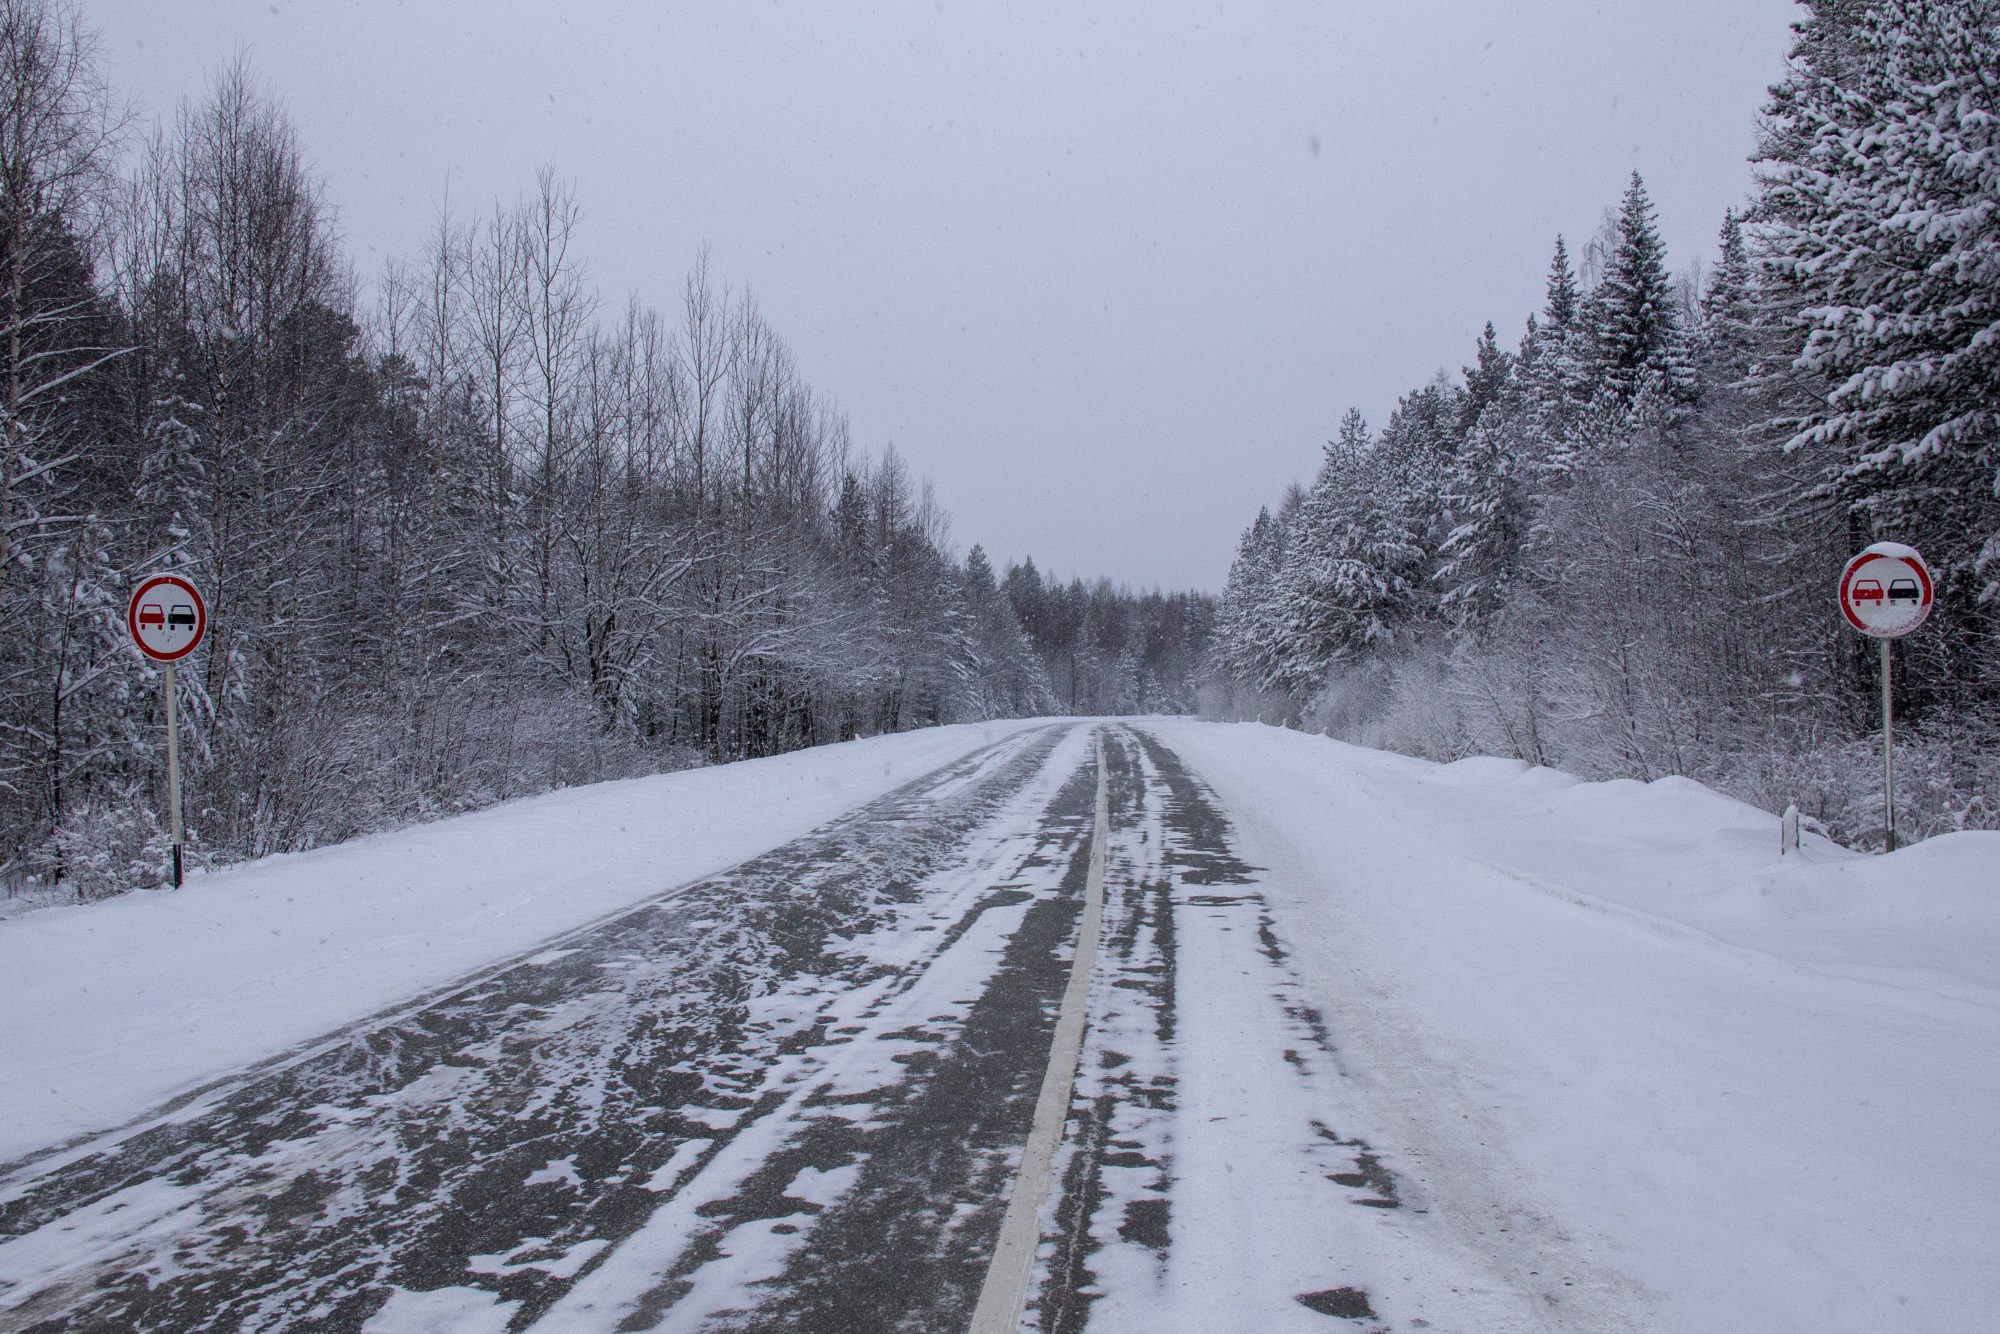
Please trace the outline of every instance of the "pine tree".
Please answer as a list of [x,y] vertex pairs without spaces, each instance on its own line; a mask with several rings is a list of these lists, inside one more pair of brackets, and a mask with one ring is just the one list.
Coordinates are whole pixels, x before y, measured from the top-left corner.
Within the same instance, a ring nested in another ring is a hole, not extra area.
[[1924,542],[1957,579],[1984,573],[1986,597],[2000,596],[2000,510],[1993,493],[2000,471],[2000,164],[2000,9],[1985,0],[1887,0],[1851,20],[1820,20],[1804,28],[1787,83],[1775,94],[1760,168],[1767,267],[1791,299],[1788,308],[1803,337],[1796,363],[1825,385],[1824,401],[1807,404],[1791,446],[1827,458],[1821,490],[1870,515],[1874,523]]
[[1667,402],[1687,402],[1694,394],[1694,377],[1677,312],[1678,306],[1651,204],[1639,174],[1634,171],[1618,215],[1617,243],[1609,258],[1602,282],[1591,293],[1585,314],[1590,336],[1592,367],[1602,390],[1618,405],[1629,409],[1648,394]]
[[1264,686],[1273,675],[1278,631],[1273,600],[1284,557],[1283,529],[1265,507],[1241,537],[1237,554],[1228,574],[1217,617],[1213,656],[1225,675],[1244,684]]
[[1732,211],[1726,211],[1718,237],[1718,257],[1702,296],[1699,350],[1704,384],[1713,387],[1732,384],[1755,371],[1754,357],[1759,323],[1754,271],[1740,218]]
[[1366,432],[1357,413],[1349,413],[1340,437],[1327,446],[1323,465],[1302,508],[1271,603],[1276,634],[1266,684],[1303,700],[1322,689],[1333,669],[1370,650],[1386,647],[1411,612],[1425,550],[1411,537],[1411,499],[1400,487],[1408,460],[1399,456],[1405,447],[1415,451],[1418,424],[1440,414],[1419,408],[1410,414],[1407,446],[1391,446],[1387,438],[1370,451],[1358,447]]
[[1494,325],[1488,320],[1477,344],[1474,366],[1464,368],[1465,392],[1460,403],[1459,426],[1461,435],[1470,431],[1483,412],[1501,396],[1514,372],[1516,357],[1499,346]]
[[967,555],[963,570],[964,597],[972,618],[973,638],[980,666],[986,717],[1021,717],[1053,712],[1055,702],[1045,669],[1016,616],[1011,603],[999,587],[984,549],[976,544]]
[[1581,300],[1563,236],[1558,234],[1547,278],[1544,327],[1557,337],[1565,336],[1576,322]]

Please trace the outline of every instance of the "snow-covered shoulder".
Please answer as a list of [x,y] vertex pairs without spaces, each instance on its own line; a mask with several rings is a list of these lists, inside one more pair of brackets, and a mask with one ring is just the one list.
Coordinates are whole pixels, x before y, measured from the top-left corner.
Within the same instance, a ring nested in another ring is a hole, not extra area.
[[1506,1274],[1559,1275],[1568,1320],[1552,1327],[1787,1331],[1984,1328],[2000,1298],[2000,1171],[1990,1151],[2000,1119],[2000,833],[1947,834],[1885,856],[1857,854],[1809,836],[1802,852],[1780,856],[1779,818],[1686,780],[1591,782],[1501,759],[1427,765],[1259,724],[1147,723],[1191,764],[1237,820],[1242,859],[1259,867],[1276,922],[1380,1122],[1357,1133],[1393,1147],[1445,1217]]
[[[1308,761],[1326,784],[1354,783],[1389,815],[1367,832],[1379,839],[1417,839],[1505,873],[1509,883],[1651,919],[1799,965],[1984,994],[2000,1005],[2000,832],[1962,832],[1935,837],[1885,856],[1857,853],[1808,832],[1798,853],[1781,855],[1779,817],[1686,778],[1596,781],[1506,758],[1474,757],[1446,764],[1377,752],[1258,723],[1227,728],[1240,736],[1235,748]],[[1166,722],[1164,727],[1200,736],[1208,725]]]

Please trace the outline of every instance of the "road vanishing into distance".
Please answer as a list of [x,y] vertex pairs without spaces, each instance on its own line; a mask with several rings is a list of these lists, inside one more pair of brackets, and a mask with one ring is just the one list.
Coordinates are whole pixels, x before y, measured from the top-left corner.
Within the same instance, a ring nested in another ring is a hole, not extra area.
[[[1059,723],[1016,734],[724,874],[686,885],[99,1134],[0,1168],[0,1331],[938,1331],[971,1329],[976,1307],[993,1330],[1541,1329],[1547,1301],[1475,1272],[1433,1234],[1421,1190],[1351,1125],[1340,1035],[1306,997],[1287,936],[1237,847],[1231,812],[1146,724]],[[1057,1051],[1054,1155],[1022,1168],[1071,976],[1084,1024],[1074,1071]],[[994,1256],[1011,1201],[1026,1246],[1020,1266]],[[1091,897],[1102,895],[1091,955],[1075,970]],[[1369,1274],[1419,1274],[1388,1302]]]

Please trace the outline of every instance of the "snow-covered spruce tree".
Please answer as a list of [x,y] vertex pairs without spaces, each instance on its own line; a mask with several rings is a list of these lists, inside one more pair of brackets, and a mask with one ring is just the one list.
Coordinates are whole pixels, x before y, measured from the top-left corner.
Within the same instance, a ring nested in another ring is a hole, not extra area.
[[1405,619],[1434,617],[1436,595],[1429,578],[1441,546],[1455,525],[1445,497],[1463,435],[1467,393],[1441,372],[1431,384],[1401,398],[1366,462],[1380,495],[1388,531],[1382,536],[1410,546],[1417,552],[1415,568],[1407,572],[1410,600],[1401,613]]
[[1619,407],[1630,408],[1648,394],[1667,403],[1683,403],[1693,398],[1695,381],[1685,334],[1678,319],[1678,303],[1652,207],[1639,173],[1634,172],[1618,213],[1617,242],[1608,259],[1602,280],[1586,299],[1583,317],[1588,327],[1591,362],[1598,389]]
[[1544,405],[1537,393],[1545,385],[1541,360],[1546,354],[1539,324],[1531,319],[1519,353],[1509,361],[1509,374],[1472,423],[1452,462],[1444,484],[1443,503],[1452,525],[1438,549],[1433,576],[1440,615],[1459,637],[1477,637],[1506,606],[1516,580],[1530,517],[1529,462]]
[[1797,365],[1823,379],[1825,398],[1807,404],[1790,445],[1819,463],[1818,487],[1862,515],[1873,530],[1918,542],[1944,574],[1945,610],[1963,632],[1986,639],[1972,604],[2000,592],[2000,207],[2000,5],[1990,0],[1887,0],[1853,16],[1815,7],[1767,115],[1757,233],[1762,260],[1787,294],[1800,339]]
[[1545,283],[1545,302],[1535,327],[1537,374],[1535,393],[1552,407],[1562,401],[1581,403],[1592,394],[1589,331],[1583,319],[1583,300],[1563,236],[1557,235]]
[[1269,680],[1275,664],[1272,614],[1275,590],[1284,553],[1284,533],[1267,508],[1262,508],[1239,542],[1238,550],[1225,582],[1211,652],[1216,673],[1233,682],[1260,688]]
[[1726,212],[1717,239],[1717,260],[1710,270],[1700,299],[1700,326],[1694,331],[1698,374],[1704,391],[1737,384],[1756,372],[1759,320],[1756,303],[1756,279],[1741,218],[1732,209]]
[[1564,239],[1559,233],[1556,240],[1545,284],[1545,305],[1542,326],[1558,339],[1566,337],[1575,326],[1581,307],[1581,298]]
[[[1602,280],[1580,299],[1572,296],[1562,243],[1558,239],[1534,366],[1522,412],[1530,499],[1522,565],[1545,591],[1561,575],[1558,554],[1568,539],[1568,495],[1582,485],[1601,491],[1608,471],[1618,469],[1618,454],[1642,438],[1656,439],[1665,423],[1682,417],[1694,395],[1694,371],[1688,340],[1678,321],[1678,304],[1644,185],[1635,171],[1622,206],[1610,219],[1598,248],[1604,255]],[[1574,302],[1575,315],[1565,323],[1559,313]]]
[[[1367,445],[1366,428],[1357,413],[1349,412],[1340,436],[1326,446],[1324,463],[1307,496],[1285,554],[1274,599],[1276,634],[1267,684],[1303,701],[1322,688],[1334,668],[1388,645],[1416,599],[1425,550],[1410,528],[1414,510],[1401,468],[1406,459]],[[1418,445],[1414,429],[1407,447],[1414,453]]]
[[1523,463],[1536,482],[1557,486],[1585,454],[1596,433],[1588,428],[1604,415],[1592,328],[1563,237],[1557,236],[1547,276],[1543,311],[1527,332],[1533,346],[1522,347],[1522,399],[1516,408],[1523,433]]
[[1001,590],[983,548],[975,544],[967,555],[962,572],[964,595],[971,617],[973,641],[979,666],[982,715],[990,717],[1023,717],[1053,712],[1056,702],[1045,670],[1006,595]]
[[1507,388],[1514,374],[1517,357],[1499,346],[1495,326],[1488,320],[1476,345],[1474,365],[1463,368],[1464,392],[1458,403],[1459,416],[1458,431],[1461,437],[1469,431],[1489,406],[1493,405]]
[[1533,321],[1520,355],[1501,350],[1493,324],[1489,320],[1476,347],[1475,364],[1464,369],[1465,389],[1459,400],[1457,442],[1442,467],[1437,496],[1441,530],[1431,554],[1431,582],[1440,616],[1457,629],[1470,628],[1499,605],[1518,550],[1519,469],[1510,408],[1520,396],[1513,385],[1522,355],[1532,355]]

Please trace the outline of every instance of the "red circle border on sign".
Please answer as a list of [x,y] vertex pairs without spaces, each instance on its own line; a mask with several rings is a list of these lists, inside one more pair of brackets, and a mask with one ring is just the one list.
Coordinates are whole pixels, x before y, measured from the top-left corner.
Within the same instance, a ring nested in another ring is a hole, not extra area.
[[[1894,556],[1869,548],[1851,558],[1844,569],[1840,583],[1838,598],[1842,613],[1853,629],[1875,638],[1898,638],[1917,628],[1927,619],[1934,600],[1934,587],[1927,563],[1920,556],[1915,562],[1900,556]],[[1875,559],[1892,559],[1900,561],[1914,571],[1922,586],[1923,595],[1920,612],[1915,621],[1903,630],[1887,636],[1862,622],[1853,612],[1848,595],[1849,587],[1855,575],[1862,566]]]
[[[206,610],[204,601],[191,583],[177,575],[155,575],[144,580],[133,592],[128,602],[127,618],[128,630],[134,644],[145,657],[158,662],[176,662],[191,654],[206,636]],[[137,619],[141,599],[150,591],[162,585],[170,585],[184,592],[193,602],[197,614],[196,631],[186,646],[170,654],[159,654],[148,648],[140,636]]]

